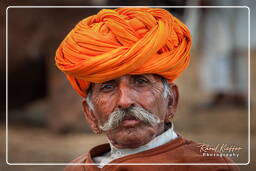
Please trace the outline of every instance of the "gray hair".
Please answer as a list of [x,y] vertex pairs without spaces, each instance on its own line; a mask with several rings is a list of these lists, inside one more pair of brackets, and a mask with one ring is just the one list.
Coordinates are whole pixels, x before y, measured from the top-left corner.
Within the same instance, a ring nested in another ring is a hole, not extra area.
[[166,98],[170,96],[171,94],[171,92],[169,84],[167,80],[163,78],[161,78],[161,80],[163,84],[163,97]]
[[[169,84],[167,80],[161,77],[161,80],[163,84],[163,97],[166,98],[170,96],[172,92],[171,92]],[[90,87],[88,90],[87,98],[86,96],[86,101],[88,105],[91,110],[94,110],[94,106],[91,100],[92,90]]]
[[94,111],[94,106],[91,100],[92,90],[90,89],[88,89],[88,93],[86,99],[87,105],[88,105],[90,109]]
[[139,120],[144,122],[145,123],[152,125],[160,123],[161,121],[159,117],[142,108],[143,107],[131,107],[127,109],[118,109],[111,113],[107,121],[102,125],[100,125],[100,129],[104,131],[107,131],[112,130],[118,127],[126,115],[133,116]]

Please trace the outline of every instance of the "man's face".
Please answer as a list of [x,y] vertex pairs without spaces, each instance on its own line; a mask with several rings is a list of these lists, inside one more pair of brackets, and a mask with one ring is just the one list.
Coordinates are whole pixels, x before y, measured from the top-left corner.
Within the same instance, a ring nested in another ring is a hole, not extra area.
[[[115,123],[115,127],[111,127],[105,131],[112,144],[118,148],[134,148],[143,145],[147,143],[164,130],[164,121],[168,120],[168,117],[174,106],[170,105],[170,98],[173,102],[173,97],[164,97],[163,93],[164,89],[163,83],[160,77],[148,74],[149,75],[126,75],[113,80],[98,84],[93,84],[91,88],[92,93],[90,98],[93,105],[93,109],[88,109],[88,105],[84,103],[86,119],[92,128],[101,128],[107,125],[119,117],[120,121]],[[139,111],[144,111],[145,115],[141,115],[142,119],[139,119],[133,115],[134,111],[140,113]],[[91,121],[88,115],[92,115],[95,120]],[[113,117],[110,116],[115,113],[117,115]],[[151,119],[152,119],[152,122],[146,122]],[[90,123],[96,124],[93,127]],[[145,116],[147,119],[143,120]],[[110,122],[110,118],[113,120]]]

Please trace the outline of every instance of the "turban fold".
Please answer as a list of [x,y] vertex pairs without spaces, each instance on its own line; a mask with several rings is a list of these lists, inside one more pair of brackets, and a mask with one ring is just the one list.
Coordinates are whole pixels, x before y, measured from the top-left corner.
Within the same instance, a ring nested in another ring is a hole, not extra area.
[[166,10],[155,8],[120,8],[118,9],[103,9],[95,15],[86,18],[79,22],[70,32],[58,47],[55,58],[56,64],[59,69],[64,72],[67,78],[70,82],[72,86],[81,96],[86,97],[90,83],[100,83],[128,74],[156,74],[165,78],[170,82],[176,79],[179,75],[189,64],[191,43],[191,37],[188,28],[180,21]]

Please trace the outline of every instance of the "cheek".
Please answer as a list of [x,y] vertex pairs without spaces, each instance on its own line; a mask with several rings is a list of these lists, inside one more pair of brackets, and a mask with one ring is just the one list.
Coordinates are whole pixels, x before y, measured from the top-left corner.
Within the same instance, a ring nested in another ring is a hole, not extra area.
[[103,96],[99,97],[95,97],[93,101],[92,101],[94,105],[95,113],[98,120],[102,123],[104,123],[107,119],[109,114],[111,114],[111,111],[112,113],[115,105],[114,100],[115,100],[113,96],[109,97]]
[[161,87],[153,87],[142,96],[140,96],[141,98],[142,106],[146,109],[158,116],[160,119],[164,119],[166,113],[167,105],[166,101],[163,97],[162,94],[163,94],[162,90],[163,91]]

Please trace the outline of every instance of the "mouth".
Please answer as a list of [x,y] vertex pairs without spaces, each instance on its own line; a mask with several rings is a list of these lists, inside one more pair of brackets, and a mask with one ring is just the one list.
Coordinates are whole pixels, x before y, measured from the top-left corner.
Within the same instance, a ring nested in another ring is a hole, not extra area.
[[125,117],[124,115],[123,121],[122,119],[121,125],[125,127],[133,127],[141,122],[140,121],[140,120],[133,116],[127,115]]

